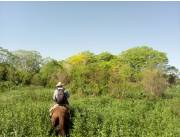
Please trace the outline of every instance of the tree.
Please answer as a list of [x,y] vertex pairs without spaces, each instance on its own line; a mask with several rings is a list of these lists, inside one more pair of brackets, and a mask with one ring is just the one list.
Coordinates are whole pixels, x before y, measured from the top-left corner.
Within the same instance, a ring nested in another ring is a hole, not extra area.
[[19,50],[18,51],[14,51],[13,54],[14,55],[18,58],[17,65],[16,63],[16,67],[18,70],[22,70],[28,72],[35,73],[39,71],[41,63],[42,63],[42,58],[39,52],[35,51]]
[[124,52],[122,52],[122,54],[120,56],[121,61],[122,61],[130,65],[133,69],[138,71],[141,70],[146,67],[151,66],[156,66],[160,64],[167,64],[168,62],[168,60],[166,54],[164,53],[153,49],[145,46],[141,47],[132,48]]
[[97,55],[96,56],[97,61],[109,61],[113,59],[114,57],[115,59],[115,56],[107,52],[103,52]]
[[49,62],[48,63],[43,65],[41,68],[39,74],[40,72],[40,75],[42,82],[44,86],[48,85],[49,82],[53,73],[55,73],[60,69],[63,67],[55,60],[53,60]]
[[165,68],[166,76],[168,80],[168,82],[170,85],[175,84],[177,79],[179,75],[180,74],[178,69],[177,68],[173,66],[167,65]]
[[0,48],[0,63],[6,63],[10,64],[14,63],[14,61],[16,58],[16,56],[15,56],[10,52],[8,50],[1,47]]
[[125,93],[125,91],[126,93],[128,88],[129,90],[130,81],[132,81],[132,76],[133,72],[131,67],[127,64],[122,64],[124,63],[117,61],[119,60],[114,60],[114,61],[111,65],[111,67],[109,71],[109,79],[108,83],[109,93],[114,96],[115,95],[117,97],[123,97]]
[[146,68],[150,66],[157,67],[160,65],[162,66],[166,66],[168,62],[168,60],[166,54],[164,53],[153,49],[145,46],[141,47],[138,47],[129,49],[126,51],[122,52],[122,54],[120,54],[119,58],[118,58],[120,62],[125,63],[123,64],[128,64],[132,69],[134,74],[133,75],[133,76],[136,82],[139,78],[139,73],[145,69]]
[[94,54],[88,51],[84,52],[82,52],[76,55],[70,57],[66,60],[67,62],[68,63],[72,65],[78,65],[82,64],[87,65],[85,64],[91,63],[95,61],[95,57]]

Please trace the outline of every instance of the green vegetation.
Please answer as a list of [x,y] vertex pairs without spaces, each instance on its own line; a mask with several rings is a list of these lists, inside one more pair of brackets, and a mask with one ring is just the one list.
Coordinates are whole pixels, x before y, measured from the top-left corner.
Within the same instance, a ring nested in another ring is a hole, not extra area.
[[[123,99],[117,99],[107,96],[95,97],[89,96],[78,98],[80,97],[76,95],[72,95],[70,101],[72,114],[73,126],[71,130],[71,137],[85,137],[83,136],[92,137],[143,137],[180,137],[180,125],[178,125],[180,121],[180,87],[177,86],[170,89],[166,92],[166,96],[156,99],[151,100],[140,96],[135,93],[130,97],[132,98],[127,97]],[[52,98],[51,98],[53,89],[44,88],[38,87],[29,87],[16,90],[8,91],[0,94],[0,137],[48,137],[48,131],[50,128],[50,123],[49,114],[48,110],[52,104]]]
[[[39,53],[35,51],[30,51],[20,50],[11,52],[0,47],[0,90],[3,90],[7,88],[13,88],[13,85],[16,86],[32,85],[48,87],[53,87],[59,81],[63,82],[70,89],[71,93],[88,95],[107,95],[107,94],[121,98],[126,94],[129,89],[139,90],[140,88],[146,89],[144,90],[151,93],[155,92],[155,94],[148,94],[155,96],[161,96],[169,84],[170,86],[176,83],[179,73],[178,69],[172,66],[169,66],[167,57],[165,53],[161,52],[145,46],[133,48],[123,52],[118,55],[113,55],[107,52],[99,53],[101,54],[96,55],[88,51],[79,53],[68,58],[64,60],[59,61],[47,58],[43,59]],[[152,74],[152,72],[157,72],[159,73],[154,73],[154,77],[155,79],[163,82],[155,83],[148,83],[149,80],[147,76]],[[150,91],[153,89],[150,87],[157,87],[159,91]],[[148,73],[145,76],[144,73]],[[161,89],[158,87],[164,87]]]
[[48,131],[51,126],[48,111],[52,104],[53,88],[59,80],[65,84],[71,95],[70,100],[73,126],[71,130],[71,137],[91,137],[95,136],[102,137],[180,137],[180,87],[179,70],[173,66],[168,65],[168,59],[165,53],[144,46],[130,49],[119,54],[115,55],[105,52],[96,55],[88,51],[79,53],[68,58],[60,61],[48,58],[43,59],[39,53],[35,51],[28,51],[22,50],[11,52],[0,47],[0,137],[48,137]]

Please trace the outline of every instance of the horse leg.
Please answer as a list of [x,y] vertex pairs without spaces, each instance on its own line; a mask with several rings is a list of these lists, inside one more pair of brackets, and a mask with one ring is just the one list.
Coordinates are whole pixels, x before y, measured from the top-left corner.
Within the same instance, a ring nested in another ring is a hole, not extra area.
[[53,130],[54,132],[54,127],[51,127],[51,128],[48,133],[48,135],[52,135]]
[[49,135],[51,135],[54,130],[55,130],[56,134],[58,134],[56,130],[55,129],[56,129],[59,123],[59,119],[57,117],[53,117],[52,115],[51,120],[52,126],[49,132]]
[[49,132],[49,135],[52,135],[53,130],[54,131],[56,123],[54,118],[51,116],[51,125],[52,123],[51,128]]
[[60,116],[59,121],[60,130],[58,131],[60,131],[60,135],[63,137],[65,137],[66,136],[64,128],[64,117],[62,116]]
[[66,137],[69,137],[70,123],[70,117],[69,113],[67,113],[66,118],[65,122],[66,121],[64,124],[65,124],[65,129]]

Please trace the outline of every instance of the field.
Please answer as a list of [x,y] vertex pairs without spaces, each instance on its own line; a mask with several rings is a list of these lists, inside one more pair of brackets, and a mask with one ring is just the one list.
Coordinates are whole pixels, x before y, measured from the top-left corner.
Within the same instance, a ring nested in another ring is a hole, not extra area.
[[[95,97],[91,96],[84,96],[72,95],[70,99],[73,126],[71,130],[71,137],[140,137],[180,137],[180,91],[180,87],[174,87],[169,89],[165,96],[161,98],[155,99],[148,99],[144,97],[135,97],[120,99],[116,99],[111,97],[105,96],[99,96]],[[52,104],[52,99],[53,89],[44,88],[40,87],[27,87],[0,93],[0,137],[49,137],[48,133],[50,126],[49,114],[48,110]]]

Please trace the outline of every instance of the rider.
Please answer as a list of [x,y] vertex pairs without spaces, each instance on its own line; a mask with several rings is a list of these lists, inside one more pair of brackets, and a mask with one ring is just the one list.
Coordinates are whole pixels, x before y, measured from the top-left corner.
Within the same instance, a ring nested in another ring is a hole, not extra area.
[[68,106],[69,104],[68,100],[69,96],[68,90],[67,92],[64,87],[64,86],[65,85],[60,82],[58,82],[56,86],[56,90],[54,92],[53,98],[54,102],[58,104],[59,105]]
[[59,81],[56,85],[56,90],[55,90],[53,95],[53,99],[55,103],[55,105],[49,110],[50,112],[50,117],[51,115],[51,110],[52,110],[58,106],[64,106],[68,108],[69,110],[69,102],[68,101],[69,95],[68,91],[65,90],[64,86],[65,85],[60,82]]

